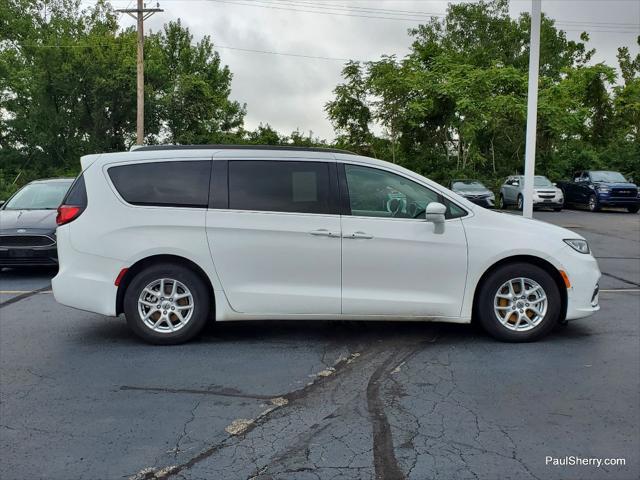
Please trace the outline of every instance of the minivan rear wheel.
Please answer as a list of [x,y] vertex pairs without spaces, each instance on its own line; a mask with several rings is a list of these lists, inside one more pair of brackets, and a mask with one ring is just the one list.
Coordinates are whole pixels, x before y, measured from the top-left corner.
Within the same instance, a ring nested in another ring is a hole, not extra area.
[[128,325],[135,334],[146,342],[154,344],[178,344],[188,341],[198,334],[205,325],[209,316],[211,300],[206,286],[200,277],[190,269],[178,264],[157,264],[144,269],[133,278],[126,291],[124,299],[124,312]]
[[536,340],[549,333],[560,320],[562,304],[558,286],[550,274],[538,266],[527,263],[515,263],[502,266],[490,273],[481,286],[476,307],[476,313],[481,324],[488,333],[499,340],[513,342],[524,342]]

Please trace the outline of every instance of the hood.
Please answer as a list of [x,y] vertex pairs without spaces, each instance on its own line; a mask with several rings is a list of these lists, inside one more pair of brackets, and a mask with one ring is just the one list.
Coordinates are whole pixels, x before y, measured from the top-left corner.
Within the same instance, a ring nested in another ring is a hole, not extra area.
[[491,195],[492,191],[488,189],[484,190],[459,190],[455,192],[459,195],[466,196]]
[[542,234],[546,237],[552,236],[561,240],[566,239],[584,239],[584,237],[571,230],[549,223],[533,219],[529,219],[517,214],[506,213],[489,210],[484,210],[478,215],[491,215],[500,217],[500,227],[508,231],[532,229],[530,234]]
[[600,186],[605,186],[609,188],[615,188],[632,189],[636,189],[637,187],[634,183],[624,182],[596,182],[595,185]]
[[557,192],[562,190],[557,187],[552,185],[553,186],[543,187],[534,187],[534,191],[537,192],[545,191],[548,192]]
[[5,234],[10,233],[15,233],[19,229],[23,229],[27,231],[19,233],[43,233],[43,231],[50,232],[56,230],[56,210],[0,210],[0,232]]

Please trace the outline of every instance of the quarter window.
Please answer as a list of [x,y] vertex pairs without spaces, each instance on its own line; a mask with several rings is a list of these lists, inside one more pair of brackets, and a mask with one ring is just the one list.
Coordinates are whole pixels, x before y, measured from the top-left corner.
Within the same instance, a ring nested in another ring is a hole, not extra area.
[[242,160],[244,161],[229,161],[229,208],[243,210],[309,213],[331,213],[330,198],[329,164],[318,162],[280,161],[264,161]]
[[345,171],[348,189],[350,206],[352,215],[360,216],[394,218],[425,218],[425,209],[430,202],[441,202],[447,206],[447,218],[455,218],[464,216],[466,212],[437,193],[404,177],[379,169],[346,164]]
[[187,207],[197,207],[206,208],[208,202],[211,161],[168,161],[166,162],[154,162],[133,164],[113,167],[109,168],[108,173],[115,187],[124,200],[131,204],[138,205]]

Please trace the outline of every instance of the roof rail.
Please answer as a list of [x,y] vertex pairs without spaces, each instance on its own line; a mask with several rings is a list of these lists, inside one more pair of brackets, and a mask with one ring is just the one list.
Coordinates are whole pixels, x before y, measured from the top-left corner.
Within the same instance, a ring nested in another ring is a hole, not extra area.
[[146,145],[142,146],[136,145],[131,147],[130,151],[148,151],[171,150],[196,150],[200,149],[213,150],[228,150],[232,149],[249,150],[302,151],[313,152],[338,153],[355,155],[355,153],[345,150],[335,148],[313,147],[270,145],[235,145],[225,144],[221,145],[215,144],[203,144],[201,145]]

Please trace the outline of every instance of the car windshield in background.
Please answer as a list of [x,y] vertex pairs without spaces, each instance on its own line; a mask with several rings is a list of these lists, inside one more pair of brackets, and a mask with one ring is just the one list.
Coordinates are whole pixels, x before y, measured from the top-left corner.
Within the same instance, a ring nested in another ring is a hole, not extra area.
[[608,183],[623,182],[627,182],[624,176],[618,172],[606,171],[593,171],[590,173],[592,182],[604,182]]
[[67,182],[33,183],[24,187],[13,196],[6,204],[4,210],[28,210],[55,209],[59,206],[70,186],[72,181]]
[[553,186],[552,182],[550,180],[543,176],[535,176],[534,179],[534,186],[539,187],[549,187]]
[[481,183],[476,181],[454,181],[452,187],[453,191],[484,191],[488,189]]

